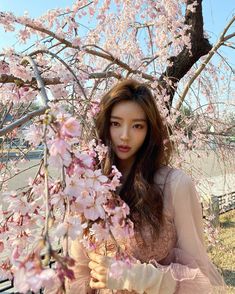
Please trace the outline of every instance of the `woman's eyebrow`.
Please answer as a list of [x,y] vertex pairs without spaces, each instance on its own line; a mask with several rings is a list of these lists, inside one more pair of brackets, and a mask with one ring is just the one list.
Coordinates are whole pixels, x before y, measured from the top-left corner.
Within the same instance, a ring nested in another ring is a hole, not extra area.
[[[146,122],[146,119],[138,118],[136,118],[131,120],[134,122]],[[123,118],[116,116],[111,116],[111,119],[115,119],[122,120]]]
[[134,122],[146,122],[146,119],[142,119],[141,118],[137,119],[133,119]]
[[120,120],[123,119],[117,116],[111,116],[110,118],[114,119],[118,119]]

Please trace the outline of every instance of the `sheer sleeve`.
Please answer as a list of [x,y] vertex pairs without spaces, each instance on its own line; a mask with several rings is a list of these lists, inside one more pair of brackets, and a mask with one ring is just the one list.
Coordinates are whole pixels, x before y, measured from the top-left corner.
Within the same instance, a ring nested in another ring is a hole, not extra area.
[[177,235],[177,246],[172,251],[165,261],[169,264],[173,278],[178,281],[176,293],[184,294],[206,293],[225,293],[223,279],[209,259],[204,245],[203,234],[203,230],[202,209],[200,204],[199,197],[190,178],[181,171],[177,170],[175,175],[171,182],[172,213]]
[[69,253],[71,257],[75,260],[75,265],[71,268],[74,272],[75,278],[73,281],[69,280],[66,281],[66,294],[92,294],[95,292],[89,286],[90,274],[90,270],[88,266],[89,260],[89,259],[83,246],[79,241],[80,240],[76,240],[74,241],[70,241],[69,248]]
[[[67,278],[65,280],[65,286],[66,294],[94,294],[95,292],[89,286],[90,274],[90,270],[88,266],[89,260],[89,259],[84,248],[81,243],[77,240],[73,241],[69,240],[69,256],[73,258],[75,260],[75,264],[71,269],[73,270],[75,278],[74,280],[71,280]],[[58,289],[61,283],[58,277],[58,280],[56,280],[52,283],[46,286],[43,293],[46,294],[59,294]]]

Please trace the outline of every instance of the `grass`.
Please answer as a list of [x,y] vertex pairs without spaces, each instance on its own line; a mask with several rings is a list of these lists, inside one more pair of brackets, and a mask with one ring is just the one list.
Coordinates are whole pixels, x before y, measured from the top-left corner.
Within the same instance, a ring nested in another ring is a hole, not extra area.
[[219,231],[218,244],[214,247],[209,250],[209,254],[211,259],[216,266],[220,269],[224,278],[225,282],[228,287],[227,293],[235,293],[235,210],[220,215],[220,226]]

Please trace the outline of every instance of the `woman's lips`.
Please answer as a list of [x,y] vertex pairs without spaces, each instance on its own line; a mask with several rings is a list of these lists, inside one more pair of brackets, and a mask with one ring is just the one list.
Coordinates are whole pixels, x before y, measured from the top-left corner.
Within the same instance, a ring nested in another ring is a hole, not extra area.
[[117,146],[118,150],[121,152],[128,152],[131,148],[132,147],[126,146]]

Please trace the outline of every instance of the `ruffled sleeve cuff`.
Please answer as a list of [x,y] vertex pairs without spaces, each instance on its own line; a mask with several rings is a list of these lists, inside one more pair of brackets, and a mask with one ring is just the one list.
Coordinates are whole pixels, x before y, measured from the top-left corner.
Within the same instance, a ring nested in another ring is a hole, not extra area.
[[[179,294],[194,294],[198,293],[202,294],[219,293],[226,293],[225,285],[222,278],[218,272],[213,264],[208,259],[207,266],[204,270],[208,272],[204,273],[199,267],[195,259],[181,249],[176,248],[172,250],[171,254],[167,256],[164,260],[159,263],[154,260],[152,260],[149,262],[159,269],[167,273],[171,272],[171,276],[177,283],[176,288],[174,293]],[[164,287],[164,285],[161,286]]]

